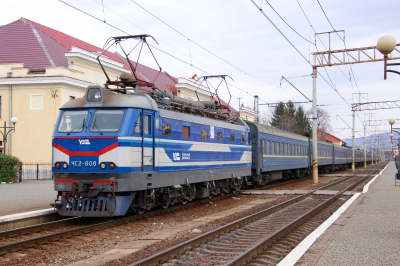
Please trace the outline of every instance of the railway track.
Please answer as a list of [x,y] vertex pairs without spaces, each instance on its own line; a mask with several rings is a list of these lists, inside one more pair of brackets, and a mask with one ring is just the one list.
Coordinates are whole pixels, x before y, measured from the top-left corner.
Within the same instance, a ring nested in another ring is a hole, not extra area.
[[[202,200],[196,201],[188,205],[180,205],[171,207],[167,209],[158,210],[140,215],[118,218],[104,218],[100,221],[86,218],[78,217],[61,220],[37,225],[11,230],[0,232],[0,256],[13,252],[20,251],[27,248],[33,248],[41,245],[90,233],[91,232],[132,222],[136,220],[144,219],[148,217],[159,215],[178,210],[192,207],[210,201],[210,199],[206,199]],[[215,201],[219,199],[236,196],[238,194],[228,194],[223,196],[215,197],[211,200]],[[285,181],[280,184],[287,184]]]
[[[377,166],[372,170],[366,170],[313,191],[241,219],[216,229],[161,252],[131,265],[227,265],[243,265],[247,264],[254,265],[275,265],[295,247],[298,243],[324,220],[337,208],[341,205],[336,202],[339,198],[343,199],[343,193],[353,188],[379,171]],[[339,187],[343,188],[332,196],[312,195],[318,191],[325,190],[331,188],[338,189]],[[383,168],[386,163],[381,163],[378,168]],[[332,206],[335,201],[337,206]]]
[[[157,210],[139,215],[135,215],[121,218],[102,218],[101,221],[88,218],[76,217],[52,222],[21,228],[0,232],[0,256],[13,252],[19,251],[27,248],[31,248],[45,244],[82,235],[87,234],[93,231],[97,231],[118,225],[124,224],[154,216],[164,214],[170,212],[193,207],[210,201],[210,199],[205,199],[201,200],[195,201],[187,205],[179,205],[164,209]],[[233,194],[228,194],[212,198],[213,201],[229,197],[237,196],[238,192]],[[85,225],[85,221],[89,221],[90,225]],[[20,240],[21,237],[27,239]],[[2,243],[7,242],[7,244]]]

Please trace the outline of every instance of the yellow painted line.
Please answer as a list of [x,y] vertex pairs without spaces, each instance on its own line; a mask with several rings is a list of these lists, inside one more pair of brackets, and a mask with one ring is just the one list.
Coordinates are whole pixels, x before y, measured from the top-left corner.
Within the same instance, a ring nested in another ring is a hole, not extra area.
[[308,158],[308,156],[283,156],[267,155],[263,155],[264,158]]

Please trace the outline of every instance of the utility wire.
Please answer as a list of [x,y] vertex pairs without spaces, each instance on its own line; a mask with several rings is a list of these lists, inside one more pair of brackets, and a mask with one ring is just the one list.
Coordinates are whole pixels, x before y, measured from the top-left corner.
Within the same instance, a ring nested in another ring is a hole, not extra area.
[[[347,50],[346,44],[345,43],[345,39],[340,36],[330,21],[323,8],[319,1],[320,0],[317,0],[318,3],[321,9],[325,16],[332,28],[336,33],[338,36],[343,42],[346,50]],[[351,74],[353,75],[353,79],[356,85],[357,89],[359,92],[360,94],[360,90],[359,89],[356,81],[355,78],[352,68],[351,64],[349,67],[350,67]],[[349,60],[349,56],[347,54],[347,56]]]
[[[81,12],[115,29],[127,35],[131,35],[129,33],[107,22],[105,22],[98,18],[82,10],[67,3],[62,0],[58,0],[61,2],[75,9],[76,10]],[[149,45],[149,46],[179,61],[196,69],[208,75],[212,74],[199,68],[190,63],[189,63],[158,48],[150,44]],[[232,84],[228,83],[231,86],[253,97],[256,96]],[[259,98],[259,99],[266,103],[268,102],[260,97]]]
[[[269,18],[257,4],[252,0],[250,0],[269,21],[278,31],[291,45],[301,56],[310,66],[312,66],[311,62],[305,58],[303,54],[299,51],[279,29]],[[334,89],[335,92],[351,107],[351,106],[343,97],[338,91],[331,81],[332,84],[329,83],[326,79],[321,73],[317,71],[318,73],[329,86]],[[328,72],[327,74],[330,80],[330,78]],[[326,72],[326,69],[325,70]]]
[[[268,1],[269,0],[265,0],[271,8],[287,26],[299,36],[305,40],[306,41],[312,44],[314,44],[314,43],[310,41],[301,35],[286,22],[281,16],[272,6]],[[260,9],[262,10],[261,6]]]
[[234,65],[224,59],[207,49],[196,42],[192,40],[188,37],[171,26],[143,7],[133,0],[130,1],[135,4],[142,9],[171,29],[189,41],[206,51],[219,59],[233,67],[238,70],[252,77],[267,83],[278,87],[277,85],[250,74]]
[[263,15],[275,28],[289,43],[303,58],[305,60],[311,65],[310,61],[308,60],[307,59],[294,45],[279,29],[265,13],[253,0],[250,0],[257,8]]

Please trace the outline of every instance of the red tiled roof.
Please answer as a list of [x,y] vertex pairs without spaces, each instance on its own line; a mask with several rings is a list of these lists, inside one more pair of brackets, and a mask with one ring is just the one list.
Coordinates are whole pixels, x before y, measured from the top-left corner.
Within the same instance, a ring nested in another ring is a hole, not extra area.
[[5,63],[24,63],[25,67],[32,68],[38,68],[51,67],[52,65],[47,57],[43,48],[39,42],[37,37],[31,27],[31,26],[25,23],[24,23],[22,19],[1,27],[0,28],[0,62]]
[[90,44],[78,39],[61,32],[45,26],[30,20],[24,19],[28,24],[32,24],[46,34],[71,51],[72,45],[88,51],[93,52],[104,52],[104,55],[114,60],[124,64],[124,68],[128,69],[130,70],[129,66],[124,63],[122,59],[115,54],[98,47]]

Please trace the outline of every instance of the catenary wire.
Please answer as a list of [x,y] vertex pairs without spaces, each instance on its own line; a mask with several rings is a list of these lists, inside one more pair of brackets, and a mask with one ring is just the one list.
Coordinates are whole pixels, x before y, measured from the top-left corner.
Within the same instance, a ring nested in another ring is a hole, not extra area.
[[[272,6],[268,1],[269,0],[265,0],[271,8],[287,26],[299,36],[306,41],[312,44],[315,44],[304,37],[300,34],[287,23],[282,17]],[[260,9],[262,10],[261,6]]]
[[137,3],[133,0],[130,1],[135,4],[142,9],[161,22],[186,39],[199,47],[204,50],[221,60],[229,65],[242,72],[250,76],[259,80],[267,83],[271,85],[277,86],[277,85],[260,78],[248,73],[245,71],[227,61],[209,50],[202,46],[174,28],[165,22],[149,11]]
[[[62,0],[58,0],[61,2],[75,9],[76,10],[81,12],[91,17],[92,18],[105,24],[125,34],[130,35],[129,33],[107,22],[105,22],[98,18],[78,8],[67,3]],[[199,68],[189,63],[158,48],[154,46],[149,44],[149,46],[167,55],[172,57],[177,60],[192,67],[209,75],[211,75],[210,73]],[[256,96],[238,87],[231,84],[228,84],[231,86],[253,97]],[[260,97],[259,98],[259,99],[266,103],[268,102]]]

